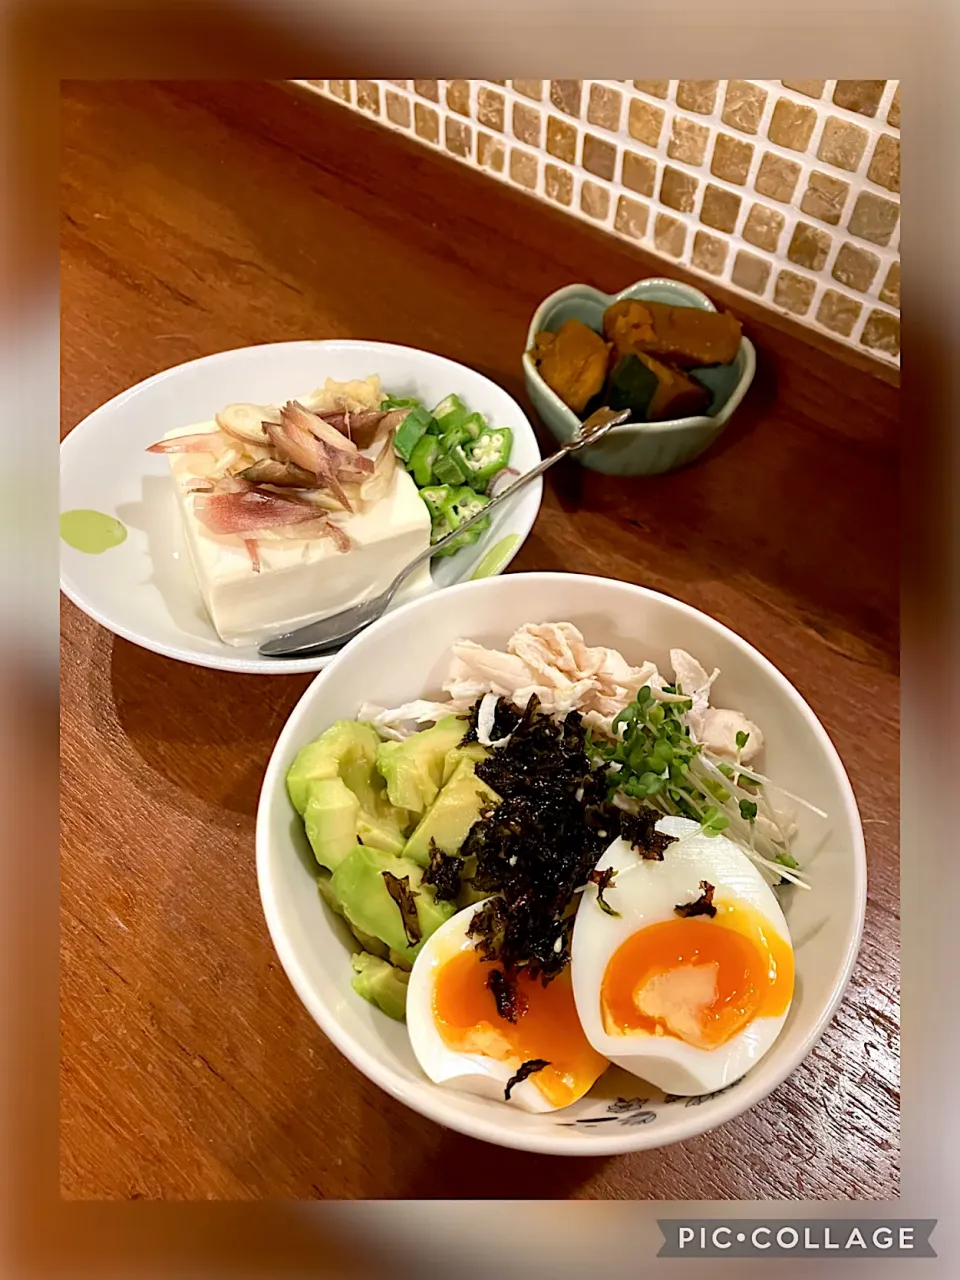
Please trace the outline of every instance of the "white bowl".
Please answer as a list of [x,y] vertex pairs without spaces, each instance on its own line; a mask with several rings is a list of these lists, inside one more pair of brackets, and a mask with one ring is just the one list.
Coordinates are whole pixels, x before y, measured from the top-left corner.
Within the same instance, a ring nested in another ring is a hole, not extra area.
[[[298,995],[327,1036],[363,1073],[404,1104],[450,1128],[507,1147],[557,1154],[608,1155],[665,1145],[708,1130],[747,1110],[783,1081],[808,1054],[835,1013],[856,958],[864,915],[866,875],[862,829],[852,789],[828,735],[795,689],[771,663],[732,631],[691,607],[653,591],[609,579],[568,574],[516,574],[459,586],[399,608],[351,642],[305,692],[279,737],[265,774],[257,820],[258,880],[267,923],[279,957]],[[313,856],[285,791],[285,775],[298,750],[340,718],[353,718],[363,700],[389,706],[439,693],[453,641],[464,636],[499,646],[523,623],[563,620],[577,624],[589,644],[615,647],[634,663],[650,658],[669,671],[668,649],[681,646],[722,673],[714,688],[714,703],[738,708],[762,728],[765,739],[764,770],[786,788],[830,814],[829,837],[800,810],[795,851],[813,883],[812,891],[789,890],[781,897],[796,951],[796,993],[784,1030],[767,1055],[737,1084],[705,1098],[667,1100],[636,1078],[611,1067],[584,1100],[550,1116],[524,1114],[498,1102],[460,1094],[430,1083],[414,1060],[405,1026],[392,1021],[352,991],[349,934],[318,897]]]
[[[210,622],[187,555],[167,458],[144,451],[169,430],[211,419],[219,408],[231,402],[274,403],[320,386],[327,377],[340,381],[380,374],[385,389],[398,396],[417,396],[431,406],[453,392],[499,427],[508,427],[515,433],[511,465],[526,472],[541,460],[536,437],[522,409],[503,389],[478,372],[433,353],[397,345],[357,341],[300,341],[257,346],[223,352],[167,369],[105,403],[75,427],[61,445],[61,510],[93,510],[121,520],[127,531],[126,540],[101,554],[90,555],[61,542],[61,589],[84,612],[116,634],[155,652],[197,665],[246,673],[281,674],[320,670],[332,660],[327,655],[285,660],[260,656],[255,645],[232,646],[222,641]],[[498,572],[505,568],[525,540],[538,514],[543,484],[539,478],[492,515],[490,528],[475,545],[431,564],[431,582],[435,590],[472,578],[485,554],[506,539],[514,540]]]

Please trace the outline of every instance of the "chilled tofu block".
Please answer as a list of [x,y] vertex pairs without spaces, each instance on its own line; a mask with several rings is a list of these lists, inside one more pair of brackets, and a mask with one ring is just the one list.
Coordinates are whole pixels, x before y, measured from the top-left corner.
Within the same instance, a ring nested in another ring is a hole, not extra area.
[[[342,552],[329,537],[297,537],[295,527],[284,533],[246,534],[255,539],[259,571],[242,536],[213,534],[198,520],[194,508],[198,496],[188,488],[198,475],[197,454],[168,454],[178,499],[189,553],[206,608],[221,639],[233,645],[252,644],[292,628],[331,615],[385,589],[404,565],[430,544],[430,517],[411,477],[398,467],[383,498],[352,514],[341,511],[332,517],[349,538],[352,546]],[[404,595],[419,590],[430,573],[427,565],[406,583]],[[190,433],[217,429],[214,422],[190,428]],[[168,432],[168,439],[187,432]]]

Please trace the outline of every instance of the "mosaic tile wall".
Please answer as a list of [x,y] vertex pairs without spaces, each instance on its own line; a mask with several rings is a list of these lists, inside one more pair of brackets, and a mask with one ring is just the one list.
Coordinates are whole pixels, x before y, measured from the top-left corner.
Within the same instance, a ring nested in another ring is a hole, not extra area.
[[875,80],[451,80],[339,80],[298,82],[586,220],[761,302],[886,362],[899,364],[900,338],[899,190],[900,186],[900,82]]

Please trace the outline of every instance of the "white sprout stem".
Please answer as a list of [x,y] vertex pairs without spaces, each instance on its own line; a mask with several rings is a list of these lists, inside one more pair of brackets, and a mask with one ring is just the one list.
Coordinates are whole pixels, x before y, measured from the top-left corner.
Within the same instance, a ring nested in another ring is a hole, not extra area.
[[750,769],[746,766],[740,766],[740,774],[764,786],[772,788],[826,820],[829,820],[829,815],[823,810],[801,797],[789,791],[784,787],[771,779]]
[[776,827],[785,851],[789,850],[790,840],[783,826],[778,812],[763,792],[757,793],[749,792],[725,776],[709,758],[702,754],[694,759],[701,761],[702,765],[713,780],[720,783],[737,798],[748,799],[758,804],[758,808]]

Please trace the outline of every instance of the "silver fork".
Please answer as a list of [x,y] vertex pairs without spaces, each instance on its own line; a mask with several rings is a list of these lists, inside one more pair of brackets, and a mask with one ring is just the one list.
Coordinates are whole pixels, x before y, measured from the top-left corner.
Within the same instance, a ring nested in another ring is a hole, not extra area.
[[414,570],[437,554],[480,520],[484,518],[564,457],[589,444],[595,443],[614,427],[625,422],[631,416],[628,409],[614,411],[608,408],[600,408],[585,421],[577,435],[508,486],[472,517],[460,524],[454,531],[413,558],[382,593],[321,620],[269,639],[258,647],[262,656],[294,657],[335,651],[382,615],[388,607],[402,584]]

